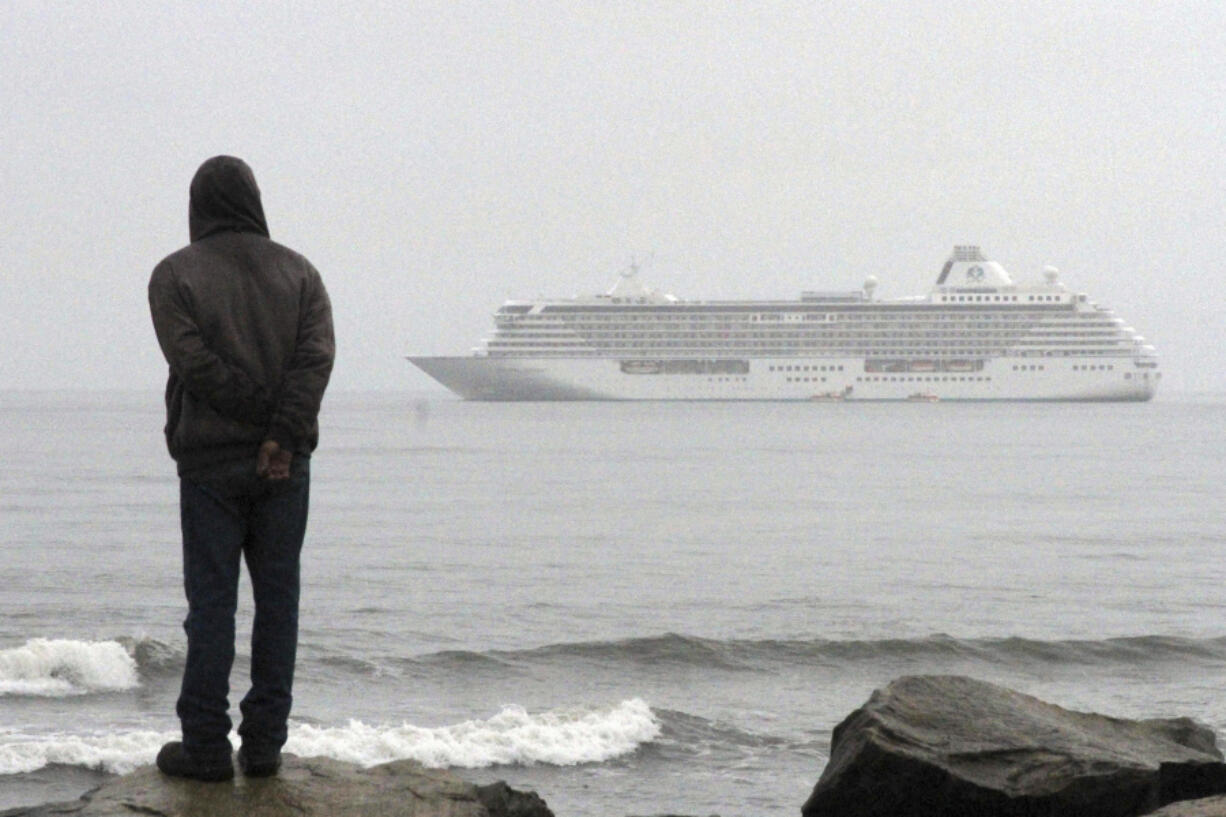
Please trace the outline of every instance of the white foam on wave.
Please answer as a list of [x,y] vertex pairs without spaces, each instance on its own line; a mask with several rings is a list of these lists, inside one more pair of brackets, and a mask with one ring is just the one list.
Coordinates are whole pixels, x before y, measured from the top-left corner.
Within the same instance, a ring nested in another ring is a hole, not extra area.
[[166,741],[179,739],[178,733],[160,733],[152,731],[132,731],[113,734],[95,735],[55,735],[35,737],[0,733],[0,775],[18,774],[32,772],[50,765],[65,765],[76,766],[119,774],[125,774],[142,765],[152,763],[159,749]]
[[137,664],[125,647],[116,641],[90,642],[61,639],[39,639],[30,640],[20,647],[0,650],[0,695],[21,695],[57,697],[136,688],[139,684]]
[[[660,734],[660,725],[648,705],[638,698],[604,709],[571,709],[532,714],[518,706],[508,706],[489,719],[438,727],[368,725],[355,720],[343,727],[292,726],[285,751],[302,756],[322,755],[366,766],[410,758],[430,767],[478,768],[495,765],[518,764],[570,765],[602,762],[634,751]],[[0,731],[0,775],[29,773],[53,764],[74,765],[121,775],[153,761],[163,742],[180,739],[178,732],[137,731],[89,735],[25,735]],[[238,745],[237,735],[232,733],[231,743]]]
[[488,720],[472,720],[454,725],[430,728],[404,724],[397,726],[372,726],[353,720],[346,727],[322,728],[305,725],[292,730],[286,750],[301,755],[323,755],[367,766],[409,758],[431,767],[481,768],[494,765],[533,764],[569,765],[602,762],[634,751],[639,745],[652,741],[660,734],[660,725],[648,705],[640,699],[631,699],[611,708],[592,710],[562,710],[533,714],[518,706],[508,706]]

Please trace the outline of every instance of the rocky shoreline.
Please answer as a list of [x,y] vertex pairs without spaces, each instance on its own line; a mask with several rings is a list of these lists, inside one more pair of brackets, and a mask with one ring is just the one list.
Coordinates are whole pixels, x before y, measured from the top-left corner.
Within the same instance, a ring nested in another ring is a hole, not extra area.
[[0,812],[0,817],[55,817],[62,814],[80,817],[131,817],[136,814],[170,817],[343,817],[350,814],[367,817],[554,817],[543,800],[532,792],[518,792],[501,782],[477,787],[444,770],[427,769],[414,761],[404,760],[367,768],[322,757],[302,758],[286,755],[277,777],[250,779],[239,776],[231,783],[203,783],[166,777],[150,765],[106,783],[75,801],[18,808]]
[[961,676],[911,676],[900,678],[872,694],[869,700],[834,729],[830,760],[802,811],[803,817],[939,817],[949,815],[999,817],[1133,817],[1150,814],[1168,804],[1226,793],[1226,766],[1211,729],[1186,718],[1131,720],[1069,710],[1000,686]]
[[[804,817],[1219,817],[1226,817],[1226,766],[1211,729],[1186,718],[1130,720],[1068,710],[1009,689],[962,676],[906,676],[877,691],[834,729],[830,760],[801,811]],[[428,769],[408,760],[368,768],[320,757],[287,757],[278,777],[209,784],[166,778],[149,765],[104,784],[75,801],[9,809],[1,817],[131,817],[134,813],[170,817],[392,817],[553,817],[545,801],[533,792],[519,792],[502,783],[476,787],[447,771]],[[728,804],[727,814],[741,814],[738,804]]]

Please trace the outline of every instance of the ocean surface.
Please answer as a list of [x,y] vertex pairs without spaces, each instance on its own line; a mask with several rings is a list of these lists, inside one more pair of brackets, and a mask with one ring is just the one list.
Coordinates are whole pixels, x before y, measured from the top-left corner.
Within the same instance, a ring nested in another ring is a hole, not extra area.
[[[1128,717],[1187,715],[1226,729],[1226,396],[1163,395],[1147,404],[464,403],[440,395],[335,393],[327,397],[313,470],[311,520],[305,550],[298,677],[288,750],[370,764],[410,757],[481,782],[502,779],[539,792],[560,817],[621,817],[638,814],[795,815],[824,767],[832,728],[876,688],[905,673],[959,673],[999,682],[1065,706]],[[178,736],[173,710],[184,653],[176,477],[162,444],[159,394],[0,392],[0,807],[75,797],[109,776],[152,762],[160,743]],[[251,602],[244,586],[233,700],[245,693]]]

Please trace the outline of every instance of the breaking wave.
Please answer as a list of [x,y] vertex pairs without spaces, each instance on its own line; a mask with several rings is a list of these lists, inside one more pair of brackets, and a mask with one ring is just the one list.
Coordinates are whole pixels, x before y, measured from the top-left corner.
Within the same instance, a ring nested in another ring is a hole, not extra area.
[[131,653],[117,641],[90,642],[71,640],[55,640],[39,638],[28,641],[20,647],[0,650],[0,696],[13,695],[60,697],[130,689],[139,686],[138,664]]
[[[518,706],[507,706],[491,718],[438,727],[370,725],[354,720],[341,727],[292,725],[285,751],[302,756],[325,756],[366,766],[410,758],[430,767],[477,768],[500,765],[572,765],[603,762],[630,753],[661,736],[661,724],[646,702],[634,698],[608,708],[556,710],[533,714]],[[178,739],[178,732],[133,731],[119,734],[28,736],[0,733],[0,775],[29,773],[50,765],[69,765],[122,774],[153,761],[163,742]]]
[[546,764],[562,766],[602,762],[628,753],[660,736],[660,724],[648,705],[640,699],[631,699],[607,709],[557,710],[532,715],[520,706],[508,706],[488,720],[472,720],[454,725],[430,728],[405,724],[398,726],[371,726],[354,720],[344,727],[327,728],[304,725],[292,730],[286,750],[299,755],[323,755],[368,766],[400,759],[412,759],[431,767],[481,768],[489,766]]
[[36,737],[17,736],[0,733],[0,776],[33,772],[51,765],[77,766],[117,774],[125,774],[142,765],[152,763],[163,743],[180,738],[178,732],[131,731],[116,734],[94,735],[56,735]]

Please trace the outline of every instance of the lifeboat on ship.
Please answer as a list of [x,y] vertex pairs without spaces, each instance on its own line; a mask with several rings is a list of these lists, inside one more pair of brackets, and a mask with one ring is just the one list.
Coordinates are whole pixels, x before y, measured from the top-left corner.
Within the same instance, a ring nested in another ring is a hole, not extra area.
[[844,389],[840,391],[828,391],[812,395],[809,400],[820,402],[841,402],[847,400],[851,395],[853,387],[849,385]]

